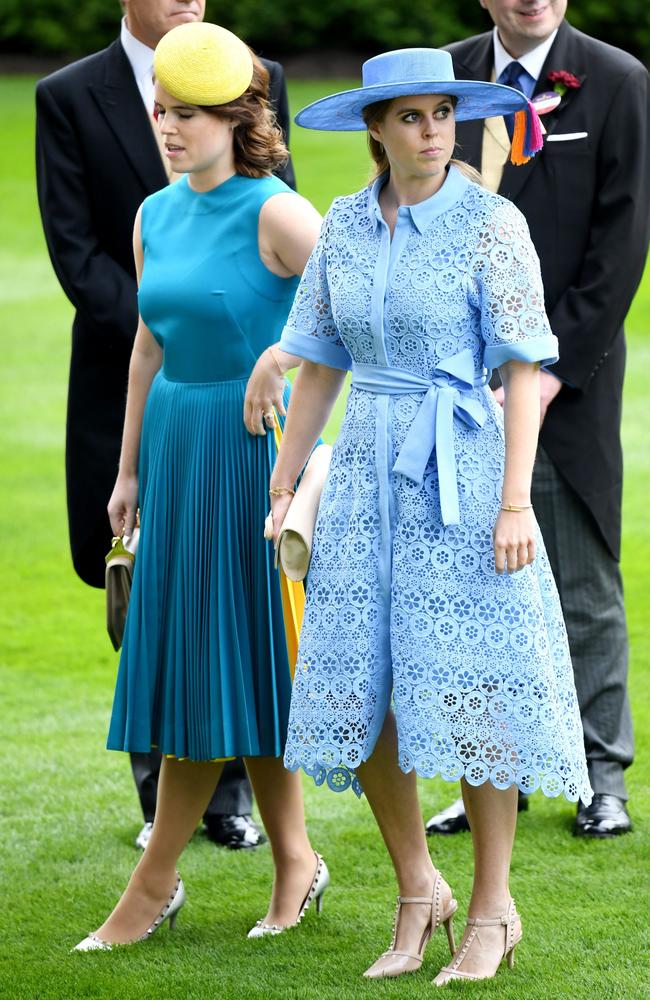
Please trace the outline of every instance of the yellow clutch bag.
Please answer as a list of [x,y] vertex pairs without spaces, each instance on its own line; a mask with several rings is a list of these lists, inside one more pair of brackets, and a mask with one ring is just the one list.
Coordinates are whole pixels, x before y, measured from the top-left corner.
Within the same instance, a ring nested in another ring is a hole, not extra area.
[[[294,675],[305,605],[305,594],[303,581],[309,563],[313,533],[320,497],[329,466],[331,447],[327,445],[320,445],[315,448],[302,476],[300,484],[287,513],[288,519],[302,491],[303,495],[297,506],[301,516],[294,518],[293,534],[288,533],[284,525],[275,553],[275,565],[279,567],[280,583],[287,648],[292,679]],[[269,513],[265,526],[265,538],[273,538],[273,519]],[[280,448],[282,433],[276,414],[275,429],[276,448]],[[302,488],[307,479],[307,487]]]

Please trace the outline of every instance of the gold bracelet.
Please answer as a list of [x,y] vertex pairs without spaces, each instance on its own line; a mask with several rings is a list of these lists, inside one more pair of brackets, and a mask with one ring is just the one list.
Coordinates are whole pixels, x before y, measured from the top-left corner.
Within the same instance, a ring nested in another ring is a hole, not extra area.
[[273,487],[269,489],[269,496],[276,497],[286,495],[295,495],[295,490],[291,488],[287,487]]
[[532,509],[532,504],[524,505],[506,504],[502,504],[501,510],[511,512],[522,512],[529,509]]
[[273,350],[272,346],[270,346],[267,348],[273,359],[279,372],[280,376],[284,377],[284,373],[276,356]]

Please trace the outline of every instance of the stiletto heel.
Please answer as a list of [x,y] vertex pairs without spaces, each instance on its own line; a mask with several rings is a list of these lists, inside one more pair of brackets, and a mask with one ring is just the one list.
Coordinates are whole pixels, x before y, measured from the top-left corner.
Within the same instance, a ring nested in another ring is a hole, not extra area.
[[[431,897],[406,897],[398,896],[396,914],[391,945],[363,975],[367,978],[393,978],[409,972],[415,972],[421,967],[427,945],[442,923],[445,927],[452,956],[455,950],[453,931],[453,917],[457,909],[457,903],[450,888],[438,871],[435,878]],[[395,950],[402,905],[414,903],[427,904],[430,908],[429,922],[424,930],[418,951],[414,953]],[[442,902],[443,894],[446,898],[446,903]]]
[[330,878],[327,866],[322,856],[315,852],[316,861],[316,871],[308,893],[301,906],[297,919],[291,924],[282,926],[265,924],[261,919],[248,933],[248,938],[256,938],[268,935],[277,935],[290,928],[299,925],[314,899],[316,903],[316,910],[319,915],[322,908],[323,896],[330,883]]
[[[471,928],[453,962],[448,966],[443,968],[433,981],[435,986],[443,986],[452,980],[478,980],[494,978],[501,962],[505,957],[509,969],[513,969],[515,948],[522,938],[522,930],[520,918],[516,910],[514,900],[511,899],[506,913],[496,918],[467,918],[467,925]],[[475,973],[464,972],[460,967],[468,952],[474,940],[478,939],[480,945],[479,926],[504,926],[505,934],[503,949],[493,970],[483,975]]]
[[454,913],[452,913],[447,920],[443,921],[447,935],[450,951],[453,958],[456,950],[453,927],[453,919]]
[[183,882],[177,872],[177,880],[171,895],[154,921],[143,935],[129,942],[113,943],[102,940],[93,931],[75,946],[71,951],[86,951],[99,950],[110,951],[115,947],[122,947],[129,946],[138,942],[148,940],[167,919],[171,931],[175,926],[178,914],[186,900],[186,896]]

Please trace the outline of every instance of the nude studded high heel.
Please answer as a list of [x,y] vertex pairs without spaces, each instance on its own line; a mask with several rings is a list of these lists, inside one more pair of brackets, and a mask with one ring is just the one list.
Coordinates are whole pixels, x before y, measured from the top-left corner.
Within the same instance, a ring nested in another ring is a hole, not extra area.
[[[511,899],[506,913],[500,917],[492,918],[467,918],[467,924],[471,929],[458,953],[450,965],[442,969],[433,981],[435,986],[443,986],[452,980],[479,980],[493,978],[496,974],[501,962],[505,958],[509,968],[513,968],[515,947],[522,939],[522,930],[520,917],[516,910],[514,900]],[[504,926],[504,946],[493,971],[483,974],[464,972],[460,967],[474,941],[481,945],[479,928],[483,926],[498,926]]]
[[[395,920],[391,945],[364,974],[365,977],[374,979],[399,976],[405,973],[417,971],[421,967],[426,947],[432,937],[441,925],[445,926],[451,954],[455,953],[455,946],[453,930],[453,918],[458,906],[450,887],[437,871],[431,897],[406,897],[398,896]],[[430,919],[424,930],[418,951],[414,953],[395,950],[401,910],[403,904],[427,904],[431,907]]]
[[309,890],[302,904],[297,918],[292,924],[284,925],[266,924],[260,919],[248,933],[247,938],[257,938],[269,935],[277,935],[288,929],[297,926],[301,921],[312,903],[315,899],[317,915],[321,913],[324,893],[330,883],[330,878],[327,866],[322,856],[315,852],[316,861],[316,871]]
[[170,931],[174,929],[178,914],[186,900],[186,896],[183,882],[177,872],[177,880],[170,896],[158,915],[153,922],[143,934],[132,941],[120,943],[113,943],[102,940],[93,931],[71,950],[83,952],[95,950],[111,951],[113,948],[129,946],[138,942],[148,940],[160,927],[164,922],[168,920]]

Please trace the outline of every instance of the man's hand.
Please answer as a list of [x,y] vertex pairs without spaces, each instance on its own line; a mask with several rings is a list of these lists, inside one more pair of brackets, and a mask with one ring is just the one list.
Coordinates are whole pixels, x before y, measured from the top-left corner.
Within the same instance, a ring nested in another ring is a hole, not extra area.
[[559,393],[562,387],[562,381],[552,374],[541,369],[540,374],[540,427],[545,418],[548,407]]
[[[542,369],[539,374],[540,394],[540,427],[545,418],[548,407],[561,390],[562,386],[562,381],[552,374]],[[503,386],[499,386],[493,393],[498,404],[503,407],[504,403],[504,391]]]

